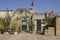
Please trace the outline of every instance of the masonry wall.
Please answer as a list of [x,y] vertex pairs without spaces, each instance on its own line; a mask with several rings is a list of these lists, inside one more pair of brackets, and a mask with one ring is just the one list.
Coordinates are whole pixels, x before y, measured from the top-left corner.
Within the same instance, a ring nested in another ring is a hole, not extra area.
[[60,16],[57,16],[56,19],[56,35],[60,36]]

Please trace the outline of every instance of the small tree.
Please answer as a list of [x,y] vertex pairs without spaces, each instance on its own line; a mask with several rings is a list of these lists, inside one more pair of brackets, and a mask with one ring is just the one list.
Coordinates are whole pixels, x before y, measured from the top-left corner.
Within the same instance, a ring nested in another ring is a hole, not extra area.
[[29,22],[29,30],[31,30],[31,32],[34,28],[34,23],[30,21]]
[[0,29],[1,33],[4,33],[5,29],[4,23],[4,19],[1,18],[0,21]]
[[16,22],[12,23],[12,26],[11,26],[13,30],[14,31],[18,31],[19,27],[18,22]]
[[45,13],[45,19],[47,23],[47,26],[46,24],[45,28],[52,27],[53,23],[52,25],[53,21],[52,22],[53,18],[50,18],[50,16],[47,17],[47,13]]
[[0,29],[1,31],[5,30],[5,28],[3,20],[0,20]]
[[11,17],[9,14],[9,11],[7,7],[5,18],[5,23],[4,21],[5,26],[4,24],[6,30],[8,30],[10,25]]
[[11,20],[11,16],[9,15],[8,14],[5,18],[5,22],[4,23],[6,24],[4,26],[6,27],[4,28],[8,30],[10,25]]
[[29,30],[32,31],[34,30],[34,23],[32,19],[32,15],[29,21]]

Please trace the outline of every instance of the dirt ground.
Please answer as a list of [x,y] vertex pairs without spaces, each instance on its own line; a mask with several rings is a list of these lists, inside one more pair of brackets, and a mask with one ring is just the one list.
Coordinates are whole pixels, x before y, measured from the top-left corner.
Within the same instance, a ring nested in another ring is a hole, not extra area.
[[49,35],[45,35],[33,34],[22,32],[24,33],[17,34],[17,35],[5,34],[0,34],[0,40],[60,40],[60,36],[55,36]]

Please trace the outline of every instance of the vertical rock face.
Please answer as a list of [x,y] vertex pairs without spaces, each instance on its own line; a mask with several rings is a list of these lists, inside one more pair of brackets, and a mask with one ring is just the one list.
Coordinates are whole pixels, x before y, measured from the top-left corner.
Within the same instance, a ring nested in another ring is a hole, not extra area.
[[60,16],[57,16],[56,19],[56,35],[60,35]]

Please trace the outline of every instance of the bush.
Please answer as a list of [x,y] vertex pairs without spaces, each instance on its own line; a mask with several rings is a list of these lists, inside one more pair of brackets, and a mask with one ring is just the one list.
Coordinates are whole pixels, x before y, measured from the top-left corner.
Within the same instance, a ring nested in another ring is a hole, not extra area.
[[18,22],[14,22],[13,24],[12,22],[12,27],[13,31],[18,31],[19,27]]
[[0,29],[1,31],[5,30],[5,28],[3,20],[0,20]]

